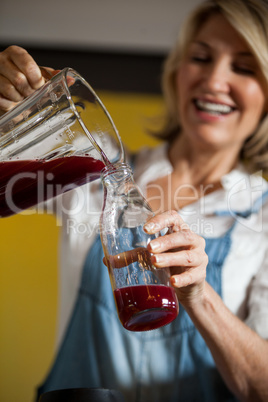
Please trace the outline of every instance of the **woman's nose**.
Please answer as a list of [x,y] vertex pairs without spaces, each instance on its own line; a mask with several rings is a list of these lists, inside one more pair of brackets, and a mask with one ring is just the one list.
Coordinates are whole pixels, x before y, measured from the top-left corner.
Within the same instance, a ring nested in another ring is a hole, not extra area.
[[206,88],[207,90],[215,92],[220,92],[227,93],[229,92],[230,84],[230,76],[228,67],[224,61],[219,61],[211,64],[206,71],[206,72],[203,78],[203,84]]

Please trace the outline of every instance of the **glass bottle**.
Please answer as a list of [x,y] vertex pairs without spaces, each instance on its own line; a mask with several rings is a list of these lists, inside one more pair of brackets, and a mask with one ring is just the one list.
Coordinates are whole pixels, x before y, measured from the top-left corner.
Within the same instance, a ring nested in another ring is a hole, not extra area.
[[106,166],[102,172],[102,179],[104,190],[104,201],[102,213],[100,220],[100,233],[104,252],[119,317],[123,326],[130,331],[144,331],[158,328],[169,323],[175,319],[179,309],[177,297],[174,290],[170,285],[170,275],[169,268],[158,269],[151,263],[151,255],[147,248],[149,242],[160,235],[149,235],[143,229],[144,224],[153,216],[152,210],[134,182],[131,169],[127,164],[119,163]]

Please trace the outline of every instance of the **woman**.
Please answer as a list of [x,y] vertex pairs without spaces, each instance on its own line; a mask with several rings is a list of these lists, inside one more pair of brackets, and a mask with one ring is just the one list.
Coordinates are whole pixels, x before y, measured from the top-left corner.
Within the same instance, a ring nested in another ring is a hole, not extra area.
[[[157,215],[146,224],[146,230],[151,233],[167,226],[173,229],[171,233],[151,242],[149,246],[154,264],[159,268],[171,266],[173,284],[181,306],[178,318],[166,327],[146,333],[132,333],[123,329],[117,318],[107,271],[102,262],[102,251],[99,239],[93,229],[98,218],[97,208],[102,196],[96,183],[83,187],[85,194],[90,190],[91,231],[84,235],[74,228],[89,220],[85,211],[75,212],[71,210],[73,194],[65,194],[65,210],[71,211],[63,216],[63,253],[62,264],[66,270],[65,274],[76,272],[76,287],[82,275],[77,299],[54,366],[40,392],[52,389],[75,387],[104,387],[121,389],[127,401],[195,401],[268,400],[268,342],[268,262],[267,223],[268,205],[265,201],[268,189],[267,183],[259,176],[250,173],[267,167],[266,151],[267,147],[268,25],[268,8],[262,0],[217,0],[203,2],[185,23],[178,43],[167,59],[164,72],[164,89],[167,107],[167,122],[160,135],[168,141],[154,150],[142,149],[135,158],[135,177]],[[43,80],[40,70],[25,50],[12,46],[0,55],[0,108],[5,111],[42,84]],[[68,306],[68,315],[62,320],[65,327],[72,307]],[[68,280],[63,286],[68,289]]]

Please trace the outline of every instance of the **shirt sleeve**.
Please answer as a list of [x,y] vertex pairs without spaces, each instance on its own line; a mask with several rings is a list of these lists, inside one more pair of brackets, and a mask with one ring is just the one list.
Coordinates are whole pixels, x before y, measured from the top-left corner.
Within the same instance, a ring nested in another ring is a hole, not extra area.
[[59,251],[59,301],[58,306],[59,312],[58,317],[57,342],[57,346],[60,345],[64,335],[73,310],[79,287],[85,259],[88,252],[93,244],[99,229],[99,219],[101,212],[103,197],[102,188],[99,181],[95,181],[64,194],[54,202],[54,211],[57,217],[58,223],[61,227],[61,231]]
[[248,310],[248,315],[245,323],[261,336],[261,337],[268,340],[268,202],[262,207],[262,226],[263,240],[260,245],[265,248],[263,263],[261,267],[253,279],[249,287]]

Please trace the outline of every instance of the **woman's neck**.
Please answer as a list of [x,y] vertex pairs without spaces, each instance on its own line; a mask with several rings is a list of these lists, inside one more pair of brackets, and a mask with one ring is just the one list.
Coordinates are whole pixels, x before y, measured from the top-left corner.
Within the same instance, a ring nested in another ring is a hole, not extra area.
[[213,149],[203,149],[199,146],[193,146],[185,137],[181,135],[173,143],[169,150],[169,157],[174,169],[174,175],[179,177],[184,182],[193,186],[204,185],[215,183],[220,183],[222,177],[233,169],[237,163],[239,150],[231,149],[229,148],[217,150]]
[[229,149],[223,150],[207,149],[202,149],[202,146],[194,146],[187,140],[181,136],[172,143],[169,149],[169,158],[173,167],[173,172],[169,175],[157,179],[147,184],[146,195],[147,199],[155,213],[166,210],[172,209],[179,210],[184,207],[211,193],[221,189],[222,185],[221,179],[226,174],[232,170],[237,163],[239,150]]

